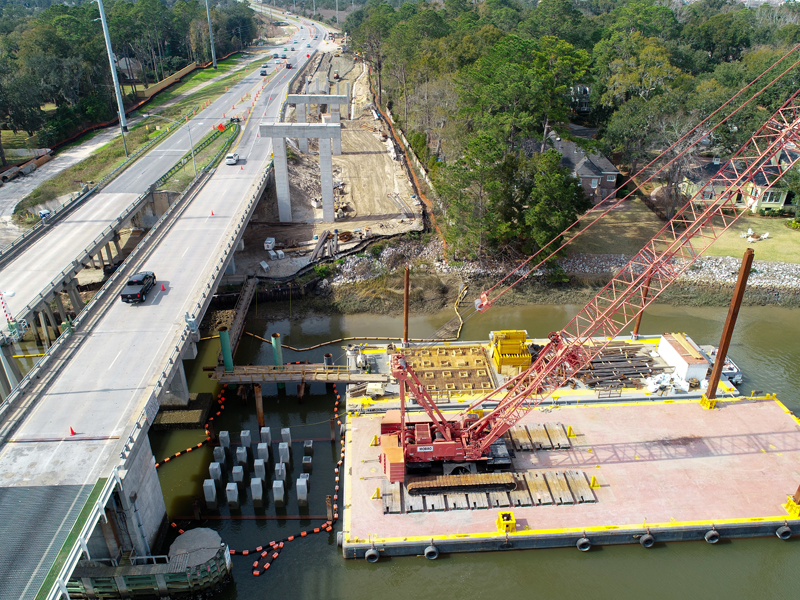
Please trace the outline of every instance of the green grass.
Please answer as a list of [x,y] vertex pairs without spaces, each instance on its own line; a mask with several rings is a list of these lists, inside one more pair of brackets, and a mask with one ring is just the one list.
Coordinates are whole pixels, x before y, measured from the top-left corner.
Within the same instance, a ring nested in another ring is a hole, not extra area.
[[0,130],[0,137],[4,149],[33,149],[39,147],[36,135],[28,136],[27,132],[22,131],[15,133],[10,130]]
[[[639,198],[632,197],[591,227],[567,247],[568,253],[607,254],[619,254],[634,255],[654,236],[660,231],[664,224]],[[590,218],[589,222],[593,224],[596,218]]]
[[99,479],[90,493],[81,511],[75,524],[68,535],[44,581],[36,596],[36,600],[40,600],[45,598],[54,584],[61,569],[66,561],[68,555],[76,541],[94,505],[101,493],[106,483],[106,478]]
[[[175,192],[181,192],[185,189],[195,176],[194,169],[191,159],[186,162],[183,168],[178,171],[168,180],[159,187],[160,190],[167,190]],[[209,164],[232,134],[230,130],[222,134],[201,151],[195,154],[195,160],[197,167],[198,173]],[[210,132],[204,139],[213,134]]]
[[[63,171],[56,176],[42,183],[20,202],[14,210],[17,221],[24,220],[27,209],[60,196],[80,189],[81,183],[98,182],[107,174],[126,160],[124,149],[121,136],[113,140],[79,163]],[[125,138],[130,155],[140,147],[149,141],[151,133],[146,127],[140,125],[132,128]]]
[[[711,256],[729,256],[737,258],[741,258],[746,248],[751,247],[755,250],[755,260],[795,263],[800,263],[800,231],[791,229],[785,226],[786,218],[769,218],[748,214],[741,217],[733,227],[722,235],[704,254]],[[768,232],[770,237],[766,240],[750,243],[744,238],[739,237],[742,232],[746,232],[750,228],[758,236]]]

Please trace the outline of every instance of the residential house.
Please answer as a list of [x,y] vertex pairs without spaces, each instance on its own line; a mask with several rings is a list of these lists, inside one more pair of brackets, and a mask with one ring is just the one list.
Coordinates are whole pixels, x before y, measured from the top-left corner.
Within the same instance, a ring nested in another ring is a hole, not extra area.
[[[788,189],[782,186],[778,178],[780,170],[776,164],[766,166],[756,174],[752,182],[748,182],[744,187],[744,193],[738,193],[734,199],[734,207],[743,209],[747,207],[749,201],[754,200],[750,210],[755,213],[762,209],[782,210],[786,204]],[[690,170],[679,187],[684,196],[688,199],[694,196],[705,186],[703,196],[707,201],[723,194],[727,187],[723,169],[726,163],[716,156],[711,162]],[[786,152],[782,152],[780,156],[780,162],[785,165],[790,159]]]
[[573,110],[580,115],[585,115],[591,112],[590,103],[590,88],[584,84],[577,84],[571,87],[571,105]]
[[561,138],[555,132],[551,132],[546,143],[528,140],[523,146],[529,156],[534,152],[540,152],[548,148],[555,148],[562,156],[560,165],[570,170],[580,182],[586,195],[595,205],[607,197],[615,197],[616,182],[619,171],[610,160],[600,154],[588,152],[573,142]]

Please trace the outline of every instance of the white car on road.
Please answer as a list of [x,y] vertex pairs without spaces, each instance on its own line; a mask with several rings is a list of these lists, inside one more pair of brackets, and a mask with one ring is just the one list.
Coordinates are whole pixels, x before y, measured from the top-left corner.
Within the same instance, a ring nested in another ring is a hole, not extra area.
[[226,155],[225,159],[225,163],[228,165],[235,165],[237,164],[239,159],[239,155],[236,153],[231,153]]

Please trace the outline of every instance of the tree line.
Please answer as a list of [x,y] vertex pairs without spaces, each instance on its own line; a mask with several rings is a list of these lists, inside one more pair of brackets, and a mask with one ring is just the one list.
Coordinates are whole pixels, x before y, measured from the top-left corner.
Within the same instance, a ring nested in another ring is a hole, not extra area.
[[[37,131],[39,144],[43,146],[53,145],[88,124],[111,120],[116,114],[113,84],[97,4],[91,1],[76,5],[50,4],[49,0],[43,0],[39,6],[0,5],[0,127],[33,135]],[[170,5],[158,0],[108,0],[104,4],[120,79],[132,87],[132,96],[138,87],[146,87],[163,79],[193,61],[204,62],[212,60],[205,2],[200,0],[178,0]],[[257,36],[254,12],[247,4],[233,0],[210,3],[216,53],[220,55],[239,49]],[[0,144],[0,158],[5,162]]]
[[[404,3],[398,7],[376,0],[371,1],[347,17],[344,27],[373,71],[379,102],[390,110],[433,177],[441,199],[446,237],[458,254],[478,256],[501,252],[531,252],[554,238],[590,206],[575,178],[563,169],[544,142],[551,133],[570,138],[569,121],[599,128],[594,140],[574,139],[587,149],[604,152],[633,173],[678,140],[800,41],[800,3],[752,8],[726,0],[702,0],[689,4],[659,0],[539,0],[538,4],[515,0],[445,0],[442,4]],[[800,68],[793,67],[774,85],[707,138],[705,147],[696,147],[662,174],[671,211],[680,201],[678,186],[699,151],[726,156],[742,145],[773,111],[800,87]],[[574,89],[579,83],[589,87],[589,115],[578,113]],[[747,94],[715,115],[715,122],[738,110]],[[764,83],[799,59],[795,54]],[[684,142],[674,147],[673,156],[686,148]]]

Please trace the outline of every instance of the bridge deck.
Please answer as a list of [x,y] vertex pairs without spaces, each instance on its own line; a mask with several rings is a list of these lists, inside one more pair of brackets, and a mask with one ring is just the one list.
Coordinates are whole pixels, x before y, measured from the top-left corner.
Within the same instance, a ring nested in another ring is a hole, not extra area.
[[272,366],[267,365],[245,366],[235,366],[233,372],[225,372],[223,367],[217,367],[213,372],[209,373],[209,377],[217,380],[221,383],[251,383],[274,382],[305,382],[354,383],[390,383],[391,377],[387,374],[375,373],[371,374],[361,373],[351,373],[346,366],[328,366],[321,364],[300,364],[298,365]]

